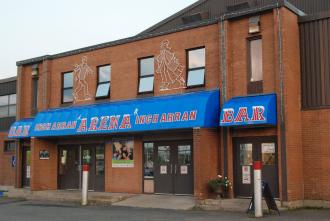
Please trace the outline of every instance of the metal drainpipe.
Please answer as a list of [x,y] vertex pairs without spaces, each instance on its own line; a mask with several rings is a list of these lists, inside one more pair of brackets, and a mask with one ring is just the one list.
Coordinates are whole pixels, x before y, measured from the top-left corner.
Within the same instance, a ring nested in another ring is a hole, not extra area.
[[281,152],[282,184],[282,200],[287,201],[288,196],[287,195],[287,182],[286,151],[286,142],[285,129],[286,131],[285,124],[285,116],[284,95],[284,73],[283,60],[283,56],[282,52],[283,48],[282,23],[282,21],[280,13],[280,4],[276,9],[277,16],[278,30],[278,42],[279,62],[279,66],[280,88],[280,123],[281,145]]
[[[226,60],[227,62],[226,53],[226,37],[225,20],[223,15],[220,19],[220,60],[221,70],[220,74],[222,85],[221,93],[222,101],[221,103],[223,104],[226,102],[227,92],[227,67]],[[223,156],[224,162],[224,173],[223,175],[227,177],[228,175],[228,146],[227,139],[228,129],[224,127],[224,128],[221,129],[222,133],[223,146],[224,158]]]

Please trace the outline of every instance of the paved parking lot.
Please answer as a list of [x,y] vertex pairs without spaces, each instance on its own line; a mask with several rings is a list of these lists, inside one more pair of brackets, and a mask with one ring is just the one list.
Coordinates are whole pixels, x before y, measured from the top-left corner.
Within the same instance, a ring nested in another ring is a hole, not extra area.
[[[99,221],[103,220],[126,221],[206,221],[220,221],[255,220],[255,218],[244,213],[234,212],[222,212],[190,211],[181,211],[154,209],[137,208],[114,206],[94,206],[82,207],[78,205],[72,204],[54,203],[46,202],[28,201],[4,199],[0,199],[0,220],[10,221],[14,220],[35,221],[61,221],[72,221],[76,220],[83,221]],[[263,220],[269,220],[302,221],[306,220],[330,221],[330,210],[295,210],[293,211],[286,211],[281,214],[281,216],[273,215],[268,215],[263,218]]]

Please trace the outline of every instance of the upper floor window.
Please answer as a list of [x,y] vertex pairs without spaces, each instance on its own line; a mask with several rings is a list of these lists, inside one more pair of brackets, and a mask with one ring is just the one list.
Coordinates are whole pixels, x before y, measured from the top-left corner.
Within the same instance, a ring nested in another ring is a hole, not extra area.
[[15,141],[5,141],[4,144],[4,152],[15,152],[16,148],[16,144]]
[[12,95],[8,95],[0,96],[0,118],[8,117],[12,117],[16,116],[16,94],[10,94]]
[[96,94],[96,98],[106,98],[110,96],[110,91],[111,73],[111,66],[109,65],[105,65],[103,66],[99,66],[98,69],[98,78]]
[[32,79],[32,99],[31,97],[32,103],[32,115],[35,115],[38,111],[38,107],[37,109],[38,105],[38,78],[37,76],[33,76]]
[[198,48],[200,49],[196,49],[188,50],[187,55],[188,53],[188,68],[187,73],[188,71],[187,82],[187,86],[189,87],[204,86],[205,82],[205,48]]
[[63,73],[62,86],[62,103],[68,103],[73,102],[73,72],[66,72],[68,73]]
[[147,58],[143,58],[139,59],[139,87],[138,92],[141,93],[149,93],[153,92],[154,88],[154,57],[151,57]]
[[263,77],[263,64],[262,43],[262,39],[260,38],[256,38],[249,40],[249,68],[250,66],[249,74],[248,93],[262,93],[263,89],[262,85]]

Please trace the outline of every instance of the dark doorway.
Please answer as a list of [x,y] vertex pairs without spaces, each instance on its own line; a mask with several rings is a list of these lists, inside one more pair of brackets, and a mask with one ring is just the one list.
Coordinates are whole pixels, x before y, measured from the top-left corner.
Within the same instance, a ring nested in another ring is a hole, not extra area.
[[86,145],[71,145],[59,146],[59,189],[81,189],[82,171],[82,164],[89,164],[89,190],[104,191],[104,170],[105,172],[104,164],[104,145],[98,144],[90,144]]
[[176,194],[193,194],[193,162],[192,141],[183,142],[185,141],[181,141],[179,142],[159,142],[155,143],[155,169],[154,173],[155,177],[155,193]]
[[31,154],[30,147],[28,146],[23,145],[22,148],[22,186],[25,187],[30,187],[30,173],[31,169],[30,164],[30,160]]
[[234,142],[234,188],[236,197],[251,197],[253,194],[253,161],[262,161],[262,180],[268,183],[274,196],[274,197],[278,198],[279,194],[278,185],[278,154],[277,141],[276,137],[256,137],[254,138],[235,138],[233,144]]
[[80,181],[80,174],[81,166],[80,168],[79,150],[79,146],[70,145],[72,146],[66,145],[68,146],[60,146],[59,149],[59,171],[58,169],[59,177],[59,189],[61,189],[74,190],[79,189]]

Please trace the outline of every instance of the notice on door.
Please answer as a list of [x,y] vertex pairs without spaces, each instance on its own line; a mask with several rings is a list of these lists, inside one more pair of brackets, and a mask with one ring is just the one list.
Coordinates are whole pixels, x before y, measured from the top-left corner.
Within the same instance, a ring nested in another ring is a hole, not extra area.
[[162,165],[161,167],[160,165],[160,174],[167,174],[167,166],[166,165]]
[[262,143],[262,164],[265,165],[275,165],[276,155],[275,156],[276,152],[275,143]]
[[251,184],[251,170],[250,168],[252,167],[248,166],[242,166],[242,183],[245,184]]
[[180,170],[181,174],[188,174],[188,166],[184,165],[183,165],[181,167],[180,165]]

